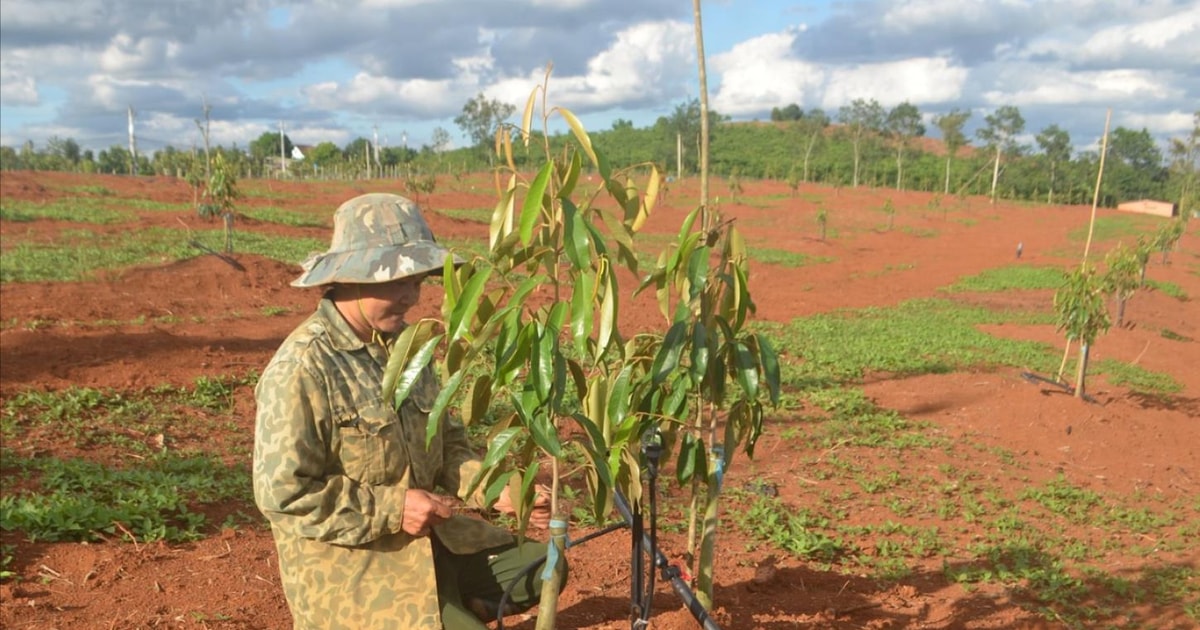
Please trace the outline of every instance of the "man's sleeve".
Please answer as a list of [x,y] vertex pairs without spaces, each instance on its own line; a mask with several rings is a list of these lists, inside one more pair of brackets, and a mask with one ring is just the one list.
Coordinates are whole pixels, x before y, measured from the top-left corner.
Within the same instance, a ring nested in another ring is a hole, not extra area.
[[325,475],[333,424],[323,379],[297,361],[278,361],[268,366],[256,387],[256,428],[253,461],[253,484],[256,503],[275,529],[291,535],[346,546],[361,545],[385,535],[402,531],[404,500],[408,476],[399,484],[384,486],[362,484],[344,475]]

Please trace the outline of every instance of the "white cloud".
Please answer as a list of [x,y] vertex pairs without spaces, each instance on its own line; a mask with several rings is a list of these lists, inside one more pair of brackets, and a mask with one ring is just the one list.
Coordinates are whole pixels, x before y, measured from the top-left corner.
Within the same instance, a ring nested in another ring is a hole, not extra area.
[[1120,124],[1128,128],[1139,129],[1144,128],[1157,130],[1161,133],[1165,133],[1175,136],[1182,136],[1188,134],[1194,129],[1195,121],[1195,112],[1175,111],[1156,113],[1126,112],[1121,115]]
[[967,69],[956,65],[944,57],[906,59],[890,63],[866,64],[832,71],[823,99],[823,106],[832,110],[859,98],[876,100],[885,107],[891,107],[906,101],[915,103],[936,104],[956,100],[962,95],[962,88],[968,76]]
[[125,33],[117,33],[99,56],[99,69],[105,72],[118,74],[151,72],[156,73],[179,51],[179,44],[156,37],[135,38]]
[[[587,75],[555,77],[551,79],[550,89],[551,101],[586,109],[618,106],[624,103],[647,103],[677,96],[687,83],[680,75],[691,68],[694,57],[694,44],[691,39],[692,27],[672,20],[638,24],[619,32],[611,45],[587,61]],[[535,69],[536,80],[541,82],[541,71]]]
[[10,68],[7,64],[0,62],[0,103],[7,106],[36,106],[39,102],[39,96],[37,86],[37,82],[33,77],[18,70]]
[[400,80],[359,72],[348,83],[324,82],[311,85],[303,90],[309,105],[318,109],[337,110],[370,111],[380,108],[395,108],[401,106],[423,115],[442,116],[453,103],[460,105],[466,99],[458,100],[459,90],[455,89],[454,83],[449,80],[430,80],[424,79]]
[[1094,31],[1081,32],[1072,29],[1046,34],[1031,42],[1019,52],[1020,58],[1028,60],[1058,58],[1075,63],[1092,64],[1118,64],[1128,67],[1132,64],[1142,67],[1161,68],[1168,66],[1195,67],[1200,54],[1200,4],[1180,13],[1168,14],[1141,22],[1133,21],[1110,25]]
[[713,98],[714,109],[720,113],[736,116],[760,114],[771,109],[788,105],[815,102],[826,79],[826,72],[820,65],[793,58],[792,47],[797,37],[803,37],[802,29],[790,29],[786,31],[763,35],[734,46],[730,52],[712,56],[710,67],[722,76]]
[[982,95],[989,104],[1023,106],[1084,104],[1142,105],[1179,96],[1179,91],[1171,87],[1169,82],[1149,71],[1129,70],[1117,70],[1082,72],[1072,72],[1032,67],[1012,68],[1001,81],[1007,83]]

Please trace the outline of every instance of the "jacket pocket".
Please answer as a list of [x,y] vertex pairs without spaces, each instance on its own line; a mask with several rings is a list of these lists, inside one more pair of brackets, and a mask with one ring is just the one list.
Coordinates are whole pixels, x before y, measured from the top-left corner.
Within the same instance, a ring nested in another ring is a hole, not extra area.
[[370,405],[338,414],[337,419],[340,444],[337,454],[344,474],[354,480],[371,485],[394,484],[402,478],[406,463],[399,424],[395,414],[381,405]]

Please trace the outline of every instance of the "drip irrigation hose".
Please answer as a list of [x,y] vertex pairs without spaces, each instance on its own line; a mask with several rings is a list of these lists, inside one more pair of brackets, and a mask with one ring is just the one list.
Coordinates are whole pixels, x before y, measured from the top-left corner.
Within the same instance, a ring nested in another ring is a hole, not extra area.
[[[701,625],[704,630],[721,630],[710,616],[683,578],[678,567],[672,566],[664,555],[655,546],[651,549],[655,566],[660,568],[663,578],[669,581],[673,589],[690,613]],[[614,494],[614,503],[617,509],[627,521],[631,520],[632,516],[628,501],[618,489]]]
[[[1051,385],[1073,395],[1075,390],[1074,386],[1056,379],[1049,378],[1032,372],[1025,371],[1021,373],[1022,378],[1029,382],[1034,384],[1043,383]],[[1095,404],[1099,404],[1099,401],[1093,397],[1085,393],[1082,397],[1085,401]]]
[[[655,433],[643,442],[643,455],[646,460],[646,475],[649,488],[649,533],[645,532],[641,510],[632,510],[628,500],[619,489],[614,491],[614,504],[624,520],[576,540],[566,539],[565,548],[570,548],[611,532],[628,527],[632,529],[631,560],[634,569],[631,581],[631,626],[634,630],[649,627],[655,580],[655,568],[659,569],[664,580],[668,581],[687,609],[704,630],[721,630],[688,585],[679,568],[671,564],[658,548],[657,533],[657,494],[658,464],[663,449]],[[503,614],[514,586],[529,573],[547,561],[544,555],[520,570],[504,591],[497,609],[497,630],[504,630]],[[652,558],[646,580],[645,556],[648,552]]]

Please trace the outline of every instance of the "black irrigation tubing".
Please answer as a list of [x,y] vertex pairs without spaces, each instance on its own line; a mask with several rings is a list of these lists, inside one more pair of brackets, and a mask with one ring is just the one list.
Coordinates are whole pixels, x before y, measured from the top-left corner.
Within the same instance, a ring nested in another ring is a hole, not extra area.
[[[1070,394],[1074,394],[1075,389],[1072,385],[1027,371],[1020,374],[1027,381],[1035,384],[1042,383],[1054,386]],[[1085,401],[1095,404],[1099,404],[1098,400],[1085,393],[1082,397]]]
[[[678,567],[671,565],[666,557],[656,546],[648,534],[643,533],[643,544],[652,552],[655,566],[661,569],[663,577],[669,581],[673,589],[680,598],[690,613],[701,625],[704,630],[721,630],[711,617],[682,577]],[[617,490],[614,494],[615,505],[627,522],[632,522],[633,516],[627,499]]]
[[235,259],[224,254],[218,252],[195,240],[190,240],[189,244],[216,257],[230,265],[239,271],[246,271],[246,268]]

